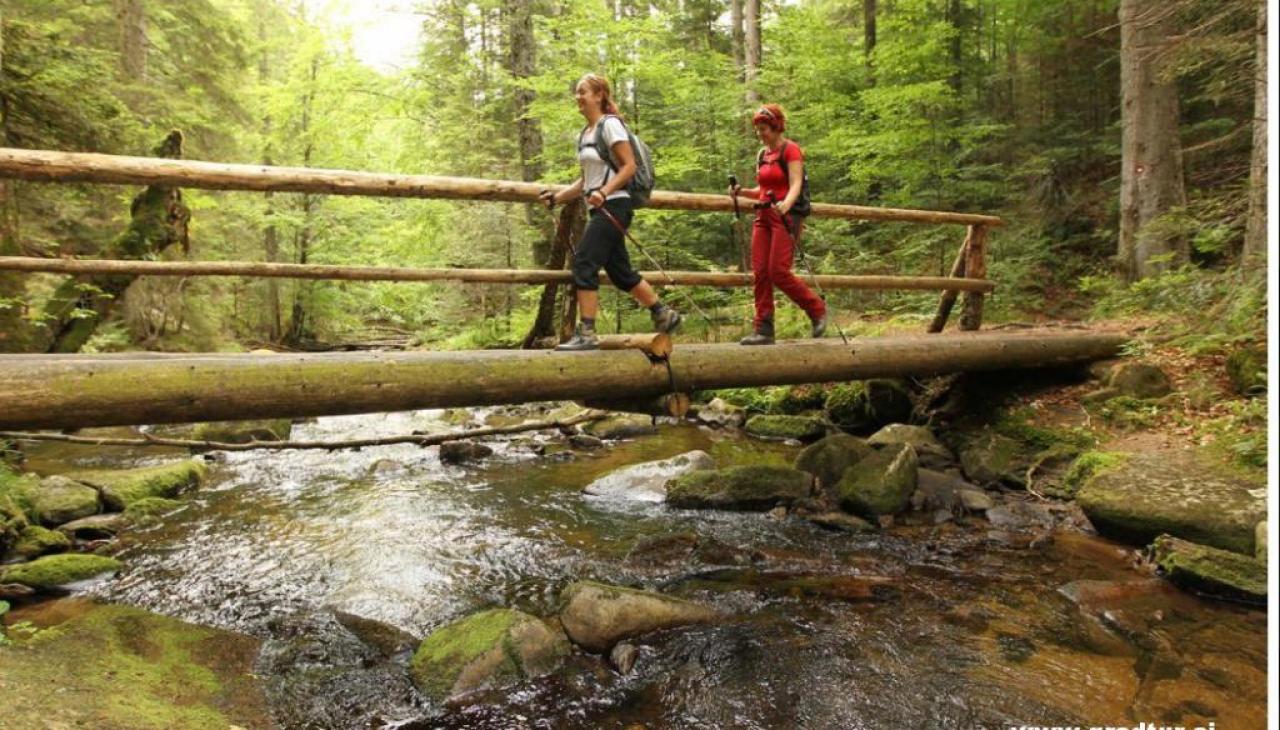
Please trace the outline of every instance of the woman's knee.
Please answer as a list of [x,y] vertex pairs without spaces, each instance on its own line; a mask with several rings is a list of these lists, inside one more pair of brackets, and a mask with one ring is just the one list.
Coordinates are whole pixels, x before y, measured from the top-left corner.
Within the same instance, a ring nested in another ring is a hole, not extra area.
[[596,264],[590,261],[575,259],[572,268],[572,277],[574,286],[580,290],[598,290],[599,286],[599,270]]

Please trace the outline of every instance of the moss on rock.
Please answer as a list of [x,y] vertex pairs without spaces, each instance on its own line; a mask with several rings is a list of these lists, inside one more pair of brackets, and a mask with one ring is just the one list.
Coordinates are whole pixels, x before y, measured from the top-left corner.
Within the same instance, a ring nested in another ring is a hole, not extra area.
[[822,439],[807,447],[795,459],[795,468],[813,475],[817,478],[819,485],[825,488],[833,488],[840,481],[846,469],[875,452],[863,439],[847,434],[836,434]]
[[83,554],[62,554],[42,557],[30,562],[0,568],[0,583],[17,583],[39,589],[50,589],[91,578],[104,573],[118,571],[121,567],[121,563],[113,558]]
[[13,554],[25,560],[30,560],[45,554],[64,551],[70,549],[71,541],[65,534],[36,525],[28,525],[19,535],[12,549]]
[[865,381],[858,381],[837,386],[830,392],[824,406],[828,419],[842,429],[855,433],[871,433],[885,424],[909,422],[912,414],[912,404],[905,382],[892,379],[872,379]]
[[1264,604],[1267,600],[1267,584],[1266,565],[1249,556],[1194,543],[1167,535],[1156,538],[1153,548],[1156,563],[1175,584],[1194,591],[1251,603]]
[[667,503],[676,508],[746,510],[765,511],[809,496],[813,477],[808,473],[787,467],[769,466],[740,466],[725,469],[695,472],[681,476],[667,483]]
[[605,440],[615,440],[657,433],[652,417],[638,414],[621,414],[590,423],[583,427],[583,431],[589,435]]
[[32,507],[37,521],[46,526],[56,526],[80,518],[96,514],[100,511],[99,493],[96,489],[64,476],[50,476],[40,481],[39,485],[31,494]]
[[1172,388],[1169,378],[1160,367],[1151,364],[1139,362],[1123,362],[1112,370],[1108,385],[1119,391],[1121,395],[1144,399],[1161,397],[1171,392]]
[[1074,460],[1063,477],[1061,484],[1061,490],[1066,497],[1073,497],[1086,482],[1095,475],[1118,466],[1124,462],[1125,455],[1120,453],[1092,451],[1083,453]]
[[139,500],[153,497],[172,498],[185,489],[199,484],[207,475],[207,467],[202,460],[192,459],[184,461],[134,469],[86,471],[69,473],[68,476],[101,489],[104,504],[110,509],[120,512]]
[[745,430],[751,435],[768,439],[788,439],[802,441],[811,441],[822,437],[826,432],[826,426],[818,419],[801,416],[773,415],[759,415],[751,417],[746,423]]
[[1030,459],[1021,443],[1011,438],[992,432],[986,432],[971,440],[960,452],[960,459],[962,470],[968,479],[979,485],[989,485],[1002,483],[1018,487],[1025,487],[1025,468]]
[[290,418],[257,420],[204,422],[199,424],[192,431],[191,438],[195,440],[240,444],[255,441],[279,441],[288,440],[291,434],[292,424]]
[[917,485],[918,475],[918,461],[914,449],[908,444],[888,445],[864,459],[845,472],[837,487],[842,506],[847,510],[873,519],[883,515],[892,515],[905,509]]
[[562,605],[559,617],[569,637],[577,644],[592,652],[606,652],[619,641],[658,630],[693,624],[710,623],[720,619],[723,615],[714,609],[692,602],[652,592],[581,580],[568,586],[561,595]]
[[187,503],[183,501],[161,497],[146,497],[131,503],[125,510],[125,515],[131,518],[153,517],[169,513],[185,507]]
[[493,609],[475,614],[439,628],[421,642],[410,663],[409,672],[416,687],[435,702],[444,702],[476,690],[495,687],[551,672],[570,649],[564,637],[533,616],[512,609]]
[[785,387],[777,398],[773,411],[780,414],[789,415],[796,415],[813,410],[822,410],[827,397],[827,391],[819,384],[801,384]]

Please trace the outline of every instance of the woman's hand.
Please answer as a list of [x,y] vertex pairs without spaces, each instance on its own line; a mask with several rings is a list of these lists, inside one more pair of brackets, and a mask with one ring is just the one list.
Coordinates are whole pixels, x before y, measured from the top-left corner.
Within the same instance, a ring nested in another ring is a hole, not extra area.
[[604,205],[606,199],[602,191],[598,187],[589,192],[586,201],[591,208],[597,208]]
[[777,213],[781,216],[786,216],[793,205],[789,200],[784,200],[776,203],[774,207]]
[[554,208],[558,201],[555,193],[548,189],[543,189],[539,191],[539,197],[542,203],[550,210]]

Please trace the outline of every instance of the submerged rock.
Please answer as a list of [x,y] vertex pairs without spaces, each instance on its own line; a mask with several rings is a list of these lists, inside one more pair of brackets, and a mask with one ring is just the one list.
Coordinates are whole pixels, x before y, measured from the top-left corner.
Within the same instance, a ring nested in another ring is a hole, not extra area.
[[1169,450],[1132,455],[1093,474],[1078,491],[1077,502],[1100,533],[1136,544],[1148,544],[1162,533],[1252,556],[1255,551],[1256,524],[1266,516],[1265,485],[1248,482],[1184,450]]
[[657,432],[651,416],[637,414],[620,414],[592,422],[584,426],[582,430],[587,434],[605,440],[615,440],[653,434]]
[[794,465],[796,469],[810,473],[816,478],[820,487],[828,490],[833,489],[843,476],[844,471],[875,452],[864,440],[848,434],[835,434],[822,439],[806,447],[797,457]]
[[284,441],[289,439],[292,429],[292,423],[289,418],[256,420],[207,422],[196,425],[190,437],[194,440],[242,444],[257,441]]
[[367,645],[375,649],[384,657],[390,657],[413,648],[417,642],[412,635],[392,625],[340,610],[334,610],[334,617],[338,623]]
[[765,439],[811,441],[822,437],[826,432],[826,425],[819,419],[802,416],[778,415],[758,415],[750,418],[746,423],[745,429],[748,434]]
[[692,602],[647,591],[583,581],[571,584],[563,592],[560,619],[570,639],[575,643],[592,652],[606,652],[619,641],[659,630],[688,625],[714,622],[722,618],[722,614],[714,609]]
[[781,504],[787,504],[809,496],[813,477],[808,473],[786,467],[768,466],[740,466],[711,471],[697,471],[677,478],[667,483],[667,503],[676,508],[701,509],[705,508],[759,511],[766,511]]
[[12,549],[12,554],[25,560],[29,560],[48,553],[61,552],[71,548],[71,540],[61,532],[34,525],[29,525],[19,533],[18,538]]
[[83,517],[96,514],[100,511],[99,494],[97,490],[78,481],[64,476],[51,476],[42,480],[30,495],[33,510],[37,520],[45,526],[56,526]]
[[855,534],[875,532],[877,527],[859,517],[842,512],[833,511],[802,515],[804,519],[826,529]]
[[918,463],[914,450],[907,443],[885,447],[864,459],[846,471],[837,487],[842,507],[851,512],[874,519],[884,515],[892,515],[905,509],[917,485],[918,473]]
[[150,497],[173,498],[185,489],[199,484],[207,475],[207,467],[202,460],[193,459],[184,461],[134,469],[84,471],[68,473],[67,476],[100,489],[104,504],[111,510],[122,511],[134,502]]
[[493,449],[487,445],[465,440],[443,442],[439,447],[439,457],[441,462],[448,464],[462,464],[480,460],[493,455]]
[[409,666],[410,677],[421,692],[436,702],[452,701],[477,690],[500,687],[554,671],[570,650],[564,636],[552,630],[538,618],[513,609],[493,609],[472,615],[439,628],[421,642]]
[[62,554],[42,557],[30,562],[0,567],[0,583],[16,583],[43,590],[49,590],[118,570],[123,566],[120,562],[112,558],[86,554]]
[[1258,604],[1267,603],[1267,566],[1252,557],[1179,539],[1168,535],[1161,535],[1152,546],[1156,563],[1175,584],[1200,593]]
[[187,506],[187,502],[161,497],[147,497],[134,502],[127,507],[124,514],[131,519],[152,518],[179,510]]
[[715,469],[715,461],[705,451],[695,450],[668,459],[641,463],[618,469],[594,481],[582,490],[588,495],[651,502],[662,502],[666,497],[666,484],[673,478],[696,471]]

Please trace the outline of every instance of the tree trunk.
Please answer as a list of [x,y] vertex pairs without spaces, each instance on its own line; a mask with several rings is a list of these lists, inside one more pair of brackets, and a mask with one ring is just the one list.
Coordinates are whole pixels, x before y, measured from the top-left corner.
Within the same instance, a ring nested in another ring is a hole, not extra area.
[[[264,194],[264,216],[265,224],[263,234],[264,255],[267,263],[279,262],[279,236],[275,222],[274,193],[267,190]],[[281,340],[283,332],[279,282],[273,279],[265,281],[267,317],[268,341],[275,343]],[[260,54],[258,72],[260,85],[265,88],[270,82],[270,45],[268,41],[268,29],[267,4],[260,1],[258,5]],[[263,164],[269,166],[274,164],[271,148],[272,120],[270,113],[265,111],[262,122],[264,144],[263,155]]]
[[1267,192],[1268,188],[1267,131],[1267,0],[1258,0],[1258,11],[1256,23],[1256,35],[1257,41],[1255,77],[1255,101],[1253,125],[1253,142],[1249,191],[1249,208],[1247,225],[1242,254],[1242,265],[1248,268],[1265,269],[1267,264]]
[[551,351],[485,351],[239,355],[83,355],[68,357],[18,355],[0,359],[0,430],[80,427],[343,414],[624,396],[631,398],[723,388],[827,382],[880,377],[921,377],[955,372],[1062,366],[1115,356],[1129,337],[1119,333],[1027,331],[1015,333],[972,332],[860,339],[853,349],[834,339],[790,342],[784,346],[744,348],[735,344],[678,346],[667,364],[652,363],[643,353],[628,350],[563,353]]
[[[78,351],[106,318],[129,286],[138,277],[129,274],[76,277],[60,285],[44,308],[45,334],[41,349],[53,353],[69,353]],[[180,244],[185,252],[189,250],[188,225],[191,213],[183,201],[179,188],[153,184],[137,195],[131,204],[131,221],[127,229],[111,243],[102,254],[109,259],[141,259],[155,256],[174,244]],[[169,134],[155,151],[157,157],[177,159],[182,155],[183,135],[175,130]]]
[[[24,317],[25,305],[25,279],[21,273],[0,273],[0,353],[27,351],[27,324]],[[18,242],[18,211],[14,180],[0,178],[0,256],[11,256],[20,253]],[[6,145],[13,144],[9,124],[10,98],[5,92],[4,43],[5,20],[3,7],[0,7],[0,133]]]
[[147,64],[146,20],[144,0],[116,0],[116,15],[118,22],[120,62],[121,73],[125,79],[134,82],[145,81]]
[[[294,296],[287,342],[295,345],[314,340],[314,334],[309,317],[308,306],[312,288],[309,284],[298,286]],[[310,137],[310,124],[318,74],[319,59],[313,56],[310,66],[310,84],[303,101],[301,117],[301,136],[304,141],[303,168],[310,168],[314,145]],[[310,250],[315,202],[314,196],[305,193],[302,198],[303,222],[296,238],[297,263],[304,265],[308,263]]]
[[730,0],[730,38],[731,50],[734,62],[734,66],[738,73],[738,80],[743,80],[743,71],[745,63],[744,48],[744,27],[743,0]]
[[[570,249],[580,237],[584,226],[582,219],[582,210],[583,202],[579,198],[561,208],[554,242],[547,263],[547,269],[558,272],[566,268]],[[539,340],[556,336],[555,320],[557,293],[561,289],[561,284],[549,283],[544,286],[534,323],[522,343],[522,348],[530,349],[536,346]]]
[[1126,277],[1131,282],[1175,267],[1189,260],[1189,246],[1185,237],[1149,225],[1166,212],[1186,204],[1179,128],[1179,105],[1176,84],[1161,75],[1158,58],[1170,37],[1170,14],[1165,3],[1154,0],[1121,0],[1119,13],[1121,30],[1122,162],[1118,259]]
[[757,87],[757,80],[762,54],[762,47],[760,27],[760,18],[761,4],[760,0],[744,0],[744,37],[745,41],[744,58],[744,80],[747,88],[746,93],[746,102],[748,106],[754,106],[758,104],[760,99]]
[[[526,0],[506,0],[505,11],[509,19],[507,66],[515,82],[513,94],[515,124],[521,164],[521,179],[525,182],[534,182],[541,179],[544,171],[541,159],[543,143],[539,120],[529,114],[537,94],[527,85],[536,72],[536,45],[534,36],[532,4]],[[534,237],[531,254],[536,265],[544,265],[549,258],[551,247],[550,235]],[[526,223],[536,227],[540,214],[533,203],[525,208]]]
[[877,40],[876,18],[877,14],[877,0],[863,0],[864,40],[864,57],[869,70],[873,67],[872,56]]

